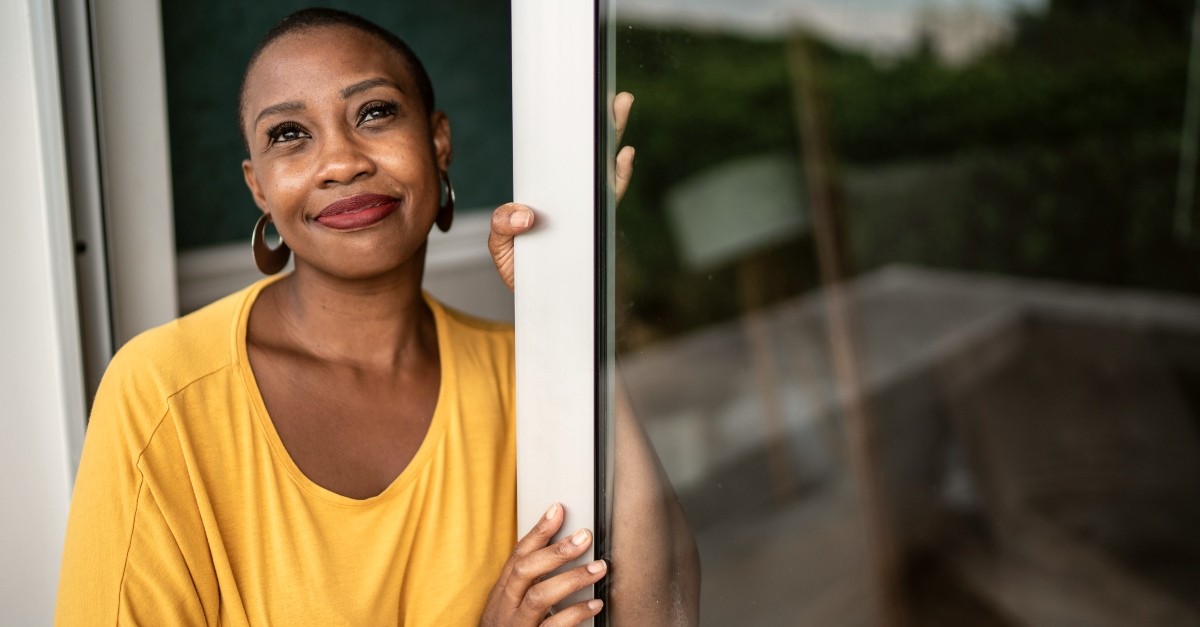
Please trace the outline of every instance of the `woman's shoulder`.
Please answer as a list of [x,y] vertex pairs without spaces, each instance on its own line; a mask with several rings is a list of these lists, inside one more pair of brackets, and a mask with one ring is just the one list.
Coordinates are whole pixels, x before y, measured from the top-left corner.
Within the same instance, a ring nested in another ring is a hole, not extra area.
[[172,321],[138,334],[119,349],[108,366],[105,378],[113,378],[130,383],[137,381],[153,384],[157,394],[169,394],[208,374],[229,366],[237,361],[236,332],[248,300],[255,286],[251,286]]
[[467,313],[445,304],[430,296],[427,301],[442,312],[442,317],[446,322],[448,331],[454,335],[472,336],[481,339],[489,339],[502,342],[512,343],[513,333],[513,323],[490,320]]
[[464,373],[475,373],[485,378],[496,380],[505,385],[511,384],[515,353],[513,324],[488,320],[461,311],[430,298],[429,301],[435,309],[440,325],[444,325],[443,339],[450,350],[452,362]]
[[[234,340],[238,322],[252,288],[247,288],[192,313],[137,335],[120,348],[109,363],[93,402],[88,429],[89,448],[110,449],[109,453],[136,460],[166,417],[172,398],[195,384],[204,385],[222,381],[218,373],[230,371],[237,358]],[[219,399],[224,396],[217,390],[204,390],[201,396]]]

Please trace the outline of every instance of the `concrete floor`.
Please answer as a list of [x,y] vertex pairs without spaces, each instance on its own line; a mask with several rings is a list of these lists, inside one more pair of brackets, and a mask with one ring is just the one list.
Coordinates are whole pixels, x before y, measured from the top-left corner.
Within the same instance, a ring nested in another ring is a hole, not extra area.
[[[1200,608],[1189,605],[1187,587],[1200,580],[1200,549],[1194,553],[1193,507],[1162,514],[1158,507],[1200,483],[1200,420],[1188,377],[1200,382],[1200,302],[1186,298],[908,268],[890,268],[860,279],[846,289],[852,341],[861,378],[860,398],[833,375],[826,300],[810,294],[757,315],[666,342],[620,359],[630,396],[695,526],[703,560],[702,620],[705,625],[900,625],[895,616],[883,616],[872,582],[873,546],[865,532],[864,506],[882,513],[900,561],[908,625],[1028,625],[1111,624],[1087,620],[1108,606],[1105,595],[1123,595],[1139,604],[1138,625],[1194,624]],[[882,490],[864,501],[846,447],[846,402],[856,398],[868,409],[876,440],[865,457]],[[1065,549],[1034,560],[1027,553],[1048,535],[1028,530],[1006,537],[1004,522],[1029,510]],[[1129,500],[1158,490],[1143,516],[1119,516]],[[1071,576],[1073,564],[1088,564],[1092,578]],[[1175,561],[1149,554],[1166,548]],[[1071,591],[1052,587],[1075,578]],[[1121,544],[1112,527],[1128,530]]]

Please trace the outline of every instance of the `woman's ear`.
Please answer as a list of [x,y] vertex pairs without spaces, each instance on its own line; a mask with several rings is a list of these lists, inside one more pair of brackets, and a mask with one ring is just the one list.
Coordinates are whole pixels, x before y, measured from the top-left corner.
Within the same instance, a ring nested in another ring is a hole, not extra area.
[[261,210],[266,211],[266,202],[258,183],[251,160],[245,158],[242,163],[243,176],[246,184],[249,189],[256,204]]
[[440,171],[447,172],[452,161],[452,148],[450,124],[448,118],[443,111],[435,111],[430,116],[430,121],[435,158]]

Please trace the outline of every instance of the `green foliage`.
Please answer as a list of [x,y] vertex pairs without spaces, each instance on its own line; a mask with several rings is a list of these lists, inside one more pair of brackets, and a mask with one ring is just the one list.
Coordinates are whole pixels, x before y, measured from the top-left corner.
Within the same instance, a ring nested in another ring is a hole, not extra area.
[[[850,171],[846,177],[851,211],[851,248],[861,268],[870,268],[896,262],[1001,274],[1062,279],[1081,283],[1196,292],[1200,282],[1200,269],[1194,250],[1179,244],[1172,230],[1168,208],[1173,207],[1177,138],[1168,133],[1092,137],[1052,146],[1029,146],[1003,151],[985,151]],[[913,189],[927,190],[925,197],[911,193]]]
[[[617,220],[618,267],[617,276],[623,337],[617,339],[623,347],[634,346],[659,335],[665,329],[684,329],[737,314],[737,269],[730,267],[692,273],[679,266],[663,206],[668,189],[688,177],[737,156],[775,151],[796,152],[787,67],[778,43],[677,31],[652,31],[622,25],[618,34],[617,87],[637,96],[624,141],[638,148],[635,178],[619,210]],[[811,265],[810,243],[798,242],[772,252],[783,263]],[[789,273],[785,282],[803,281],[782,291],[792,293],[809,284],[810,271]]]
[[[827,108],[826,123],[840,168],[847,201],[844,209],[852,263],[859,272],[896,262],[1080,282],[1200,293],[1200,268],[1194,243],[1180,241],[1172,231],[1181,125],[1186,82],[1192,0],[1056,0],[1044,11],[1018,13],[1012,40],[961,66],[945,66],[925,45],[904,58],[884,60],[816,41],[814,56]],[[639,96],[626,140],[638,148],[636,179],[618,215],[618,291],[631,333],[625,347],[733,317],[746,305],[737,266],[774,264],[763,302],[790,297],[817,284],[812,242],[805,238],[752,255],[735,266],[708,271],[688,270],[678,263],[663,207],[667,192],[680,182],[728,159],[774,151],[800,152],[784,42],[705,33],[622,27],[618,37],[618,87]]]

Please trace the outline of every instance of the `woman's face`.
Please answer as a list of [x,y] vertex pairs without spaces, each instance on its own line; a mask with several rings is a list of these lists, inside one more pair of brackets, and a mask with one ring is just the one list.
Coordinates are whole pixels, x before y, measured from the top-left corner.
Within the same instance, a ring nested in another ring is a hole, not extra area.
[[242,119],[251,155],[243,163],[244,176],[258,206],[269,214],[298,261],[341,278],[361,278],[379,275],[409,264],[420,269],[422,248],[440,207],[440,172],[448,168],[451,156],[449,123],[441,112],[425,112],[411,72],[401,56],[375,37],[347,27],[316,27],[284,36],[270,44],[257,59],[247,78]]

